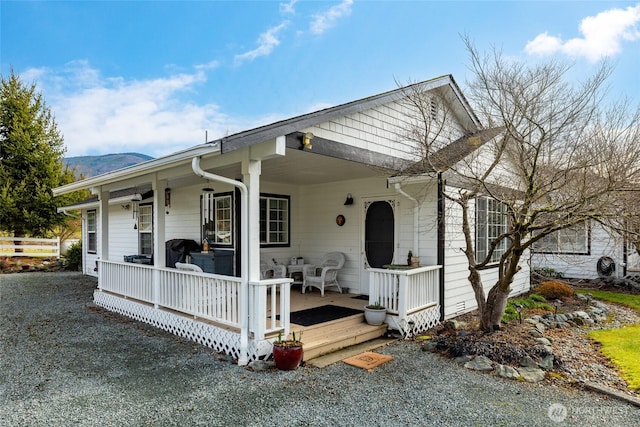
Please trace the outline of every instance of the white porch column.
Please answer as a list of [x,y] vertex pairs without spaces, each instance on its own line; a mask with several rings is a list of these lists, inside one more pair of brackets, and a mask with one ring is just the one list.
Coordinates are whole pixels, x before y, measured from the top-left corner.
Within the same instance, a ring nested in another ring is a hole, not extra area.
[[158,308],[160,288],[160,274],[159,267],[165,267],[166,263],[166,253],[164,245],[165,239],[165,221],[164,190],[166,186],[166,181],[158,181],[156,173],[152,181],[153,199],[153,237],[154,241],[153,254],[154,263],[152,297],[154,303],[154,307]]
[[243,181],[248,189],[248,235],[246,241],[248,245],[249,277],[250,282],[260,280],[260,219],[259,215],[260,209],[260,188],[261,160],[244,160],[242,165]]
[[100,208],[100,213],[99,217],[100,225],[98,237],[100,250],[98,256],[101,260],[109,260],[109,203],[110,191],[103,191],[101,187],[99,190]]

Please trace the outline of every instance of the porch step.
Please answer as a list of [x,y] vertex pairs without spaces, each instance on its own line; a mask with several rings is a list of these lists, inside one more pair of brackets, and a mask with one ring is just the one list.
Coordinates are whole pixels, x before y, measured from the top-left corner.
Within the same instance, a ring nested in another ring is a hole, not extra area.
[[360,314],[304,328],[303,338],[304,346],[304,359],[307,361],[342,349],[354,345],[382,337],[385,333],[387,329],[387,325],[373,326],[367,324],[364,320],[364,314]]

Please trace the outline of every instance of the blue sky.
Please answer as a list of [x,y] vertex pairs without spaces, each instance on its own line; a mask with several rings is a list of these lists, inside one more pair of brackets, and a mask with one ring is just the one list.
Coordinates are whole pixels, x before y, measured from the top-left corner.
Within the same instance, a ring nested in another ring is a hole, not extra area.
[[206,129],[210,139],[393,89],[401,82],[424,80],[451,73],[465,91],[469,61],[460,35],[467,34],[481,51],[499,48],[506,55],[530,62],[556,57],[573,63],[576,77],[592,73],[603,58],[610,58],[617,67],[610,81],[612,96],[629,96],[635,104],[640,103],[640,6],[639,2],[591,1],[372,1],[360,0],[312,1],[12,1],[0,1],[0,56],[2,76],[7,76],[12,68],[28,83],[37,83],[65,138],[68,156],[128,152],[161,156],[204,142]]

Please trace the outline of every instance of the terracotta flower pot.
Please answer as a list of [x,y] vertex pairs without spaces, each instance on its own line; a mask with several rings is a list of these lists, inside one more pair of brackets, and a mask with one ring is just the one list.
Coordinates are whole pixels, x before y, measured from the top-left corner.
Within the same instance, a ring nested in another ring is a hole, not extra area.
[[276,342],[273,346],[273,355],[276,367],[281,370],[295,370],[300,364],[303,357],[303,346],[301,345],[288,346],[278,345]]

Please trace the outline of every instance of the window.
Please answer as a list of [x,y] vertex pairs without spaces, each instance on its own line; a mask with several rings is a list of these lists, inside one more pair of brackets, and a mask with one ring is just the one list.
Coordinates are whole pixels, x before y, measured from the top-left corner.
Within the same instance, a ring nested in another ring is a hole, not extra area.
[[232,194],[216,194],[209,192],[205,192],[202,196],[202,231],[203,237],[208,239],[211,244],[229,246],[233,245],[233,199]]
[[153,205],[139,205],[138,222],[139,246],[139,253],[142,254],[149,255],[153,254]]
[[535,251],[541,253],[578,254],[588,255],[590,251],[589,236],[589,226],[586,222],[555,232],[544,237],[535,244]]
[[290,199],[288,196],[270,195],[265,194],[260,197],[260,241],[262,246],[289,246],[290,220],[290,212],[289,208],[290,204]]
[[[480,263],[487,257],[491,243],[499,236],[507,231],[508,223],[508,218],[506,214],[506,205],[494,199],[488,198],[476,198],[476,258]],[[489,261],[492,263],[498,262],[506,250],[507,244],[507,239],[502,239],[494,250]]]
[[97,233],[96,212],[95,210],[87,211],[87,252],[96,254],[97,250]]

